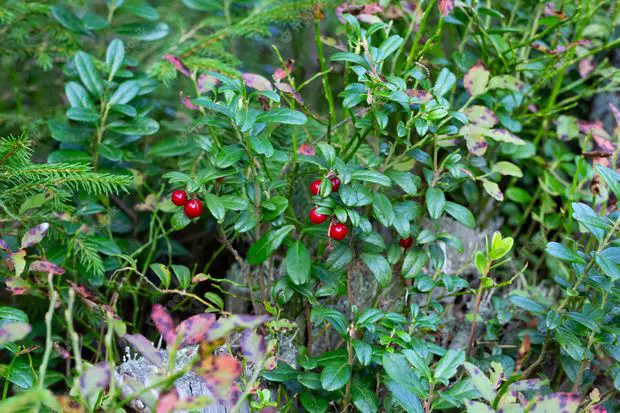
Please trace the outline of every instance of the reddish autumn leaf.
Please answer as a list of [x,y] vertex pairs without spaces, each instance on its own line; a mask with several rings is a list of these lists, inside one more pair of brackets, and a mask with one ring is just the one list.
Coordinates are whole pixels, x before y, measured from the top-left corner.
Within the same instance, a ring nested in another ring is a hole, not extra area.
[[442,16],[445,17],[454,9],[455,3],[454,5],[454,0],[440,0],[439,3],[439,10]]
[[85,287],[72,282],[73,281],[68,281],[68,282],[71,287],[77,294],[83,298],[89,299],[94,298],[94,295]]
[[152,307],[151,317],[157,329],[164,339],[168,345],[173,344],[176,340],[176,334],[173,320],[171,316],[167,310],[163,306],[156,304]]
[[31,285],[27,281],[20,277],[13,277],[5,280],[6,288],[12,295],[21,295],[25,294],[31,290]]
[[189,77],[191,76],[191,73],[189,69],[181,60],[181,59],[173,55],[169,54],[165,54],[163,58],[173,64],[174,67],[180,72],[186,76]]
[[167,392],[161,394],[157,400],[156,413],[171,413],[176,411],[177,404],[179,403],[179,396],[178,392],[175,388]]
[[200,107],[192,103],[190,98],[188,97],[184,97],[186,98],[183,98],[181,103],[187,108],[191,110],[199,110]]
[[298,153],[304,155],[309,156],[313,156],[316,154],[315,149],[313,146],[306,144],[302,144],[298,149]]
[[201,361],[197,368],[198,373],[205,379],[207,386],[217,400],[224,401],[230,398],[235,380],[240,376],[242,369],[241,363],[233,357],[229,355],[212,355]]
[[190,317],[179,324],[180,325],[176,328],[175,337],[180,333],[181,335],[181,341],[179,345],[181,347],[198,344],[205,340],[210,328],[215,323],[216,317],[212,314],[204,313]]
[[273,77],[276,81],[280,81],[284,79],[288,76],[288,72],[285,70],[281,68],[276,68],[274,72]]
[[55,264],[45,260],[37,260],[39,261],[34,261],[30,263],[29,270],[32,272],[36,272],[51,273],[55,275],[61,275],[65,273],[65,270],[61,267]]

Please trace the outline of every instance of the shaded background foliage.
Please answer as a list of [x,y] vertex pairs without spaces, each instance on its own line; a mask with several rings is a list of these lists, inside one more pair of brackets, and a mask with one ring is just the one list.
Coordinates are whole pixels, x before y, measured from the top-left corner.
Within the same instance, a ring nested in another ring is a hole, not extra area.
[[[56,409],[48,394],[23,391],[43,384],[58,394],[69,393],[87,409],[121,409],[119,394],[92,381],[122,362],[122,346],[131,343],[147,360],[160,359],[140,337],[162,335],[167,343],[166,357],[175,356],[174,325],[167,312],[181,318],[206,312],[253,312],[258,322],[229,318],[225,334],[212,333],[214,321],[203,313],[180,347],[203,341],[200,361],[194,368],[208,380],[219,361],[226,385],[216,391],[245,396],[260,377],[241,378],[239,359],[262,374],[262,389],[253,399],[251,409],[395,411],[543,411],[564,406],[570,411],[614,411],[620,379],[618,331],[618,171],[618,6],[614,1],[542,2],[427,1],[344,4],[308,1],[110,1],[26,2],[10,0],[0,5],[1,73],[0,118],[0,197],[4,284],[1,331],[18,341],[2,351],[3,399],[17,404],[31,394],[36,405]],[[205,203],[204,217],[192,221],[168,199],[173,189],[182,189]],[[221,338],[241,329],[253,336],[221,359],[209,358]],[[170,390],[174,369],[169,369],[158,404],[174,411],[187,402]],[[266,320],[260,335],[280,340],[280,349],[259,350],[261,337],[252,331]],[[331,218],[324,225],[310,226],[305,218],[311,208]],[[350,230],[342,243],[327,236],[338,220]],[[151,305],[160,302],[167,308],[151,319]],[[65,347],[95,366],[82,368],[76,354],[64,355]],[[283,350],[287,332],[293,344],[292,355]],[[32,243],[21,240],[32,227],[36,238]],[[317,193],[308,193],[308,185],[318,178]],[[45,351],[53,341],[59,345],[53,353]],[[56,274],[51,283],[41,273]]]

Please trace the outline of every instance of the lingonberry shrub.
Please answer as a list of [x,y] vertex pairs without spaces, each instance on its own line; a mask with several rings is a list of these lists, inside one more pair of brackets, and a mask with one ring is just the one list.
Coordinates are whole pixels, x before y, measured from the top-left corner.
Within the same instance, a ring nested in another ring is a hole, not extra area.
[[0,99],[0,161],[0,279],[5,286],[0,314],[0,374],[4,381],[0,411],[206,411],[415,412],[616,412],[620,372],[618,354],[619,218],[616,205],[620,195],[617,45],[618,5],[614,1],[499,2],[438,0],[337,3],[290,0],[263,2],[183,2],[10,2],[0,7],[0,40],[7,50],[0,77],[7,86]]

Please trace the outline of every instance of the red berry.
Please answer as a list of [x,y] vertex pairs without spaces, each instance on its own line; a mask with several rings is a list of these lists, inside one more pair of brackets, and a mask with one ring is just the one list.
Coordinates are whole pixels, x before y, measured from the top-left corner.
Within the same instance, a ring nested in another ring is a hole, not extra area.
[[312,194],[313,195],[318,195],[319,193],[321,183],[321,179],[316,179],[318,180],[314,180],[310,185],[310,191]]
[[337,177],[333,177],[330,179],[332,183],[332,192],[338,192],[339,188],[340,188],[341,180]]
[[184,212],[186,216],[192,219],[199,217],[202,214],[203,210],[203,205],[201,201],[197,199],[190,199],[184,206]]
[[175,190],[172,194],[171,199],[173,203],[177,206],[182,206],[186,204],[187,200],[187,194],[185,191],[181,190]]
[[218,183],[222,181],[223,177],[219,177],[217,178],[216,179],[217,184]]
[[411,247],[413,243],[413,238],[411,237],[407,238],[401,238],[400,241],[400,246],[404,248],[405,249],[407,249]]
[[330,227],[329,234],[331,238],[339,241],[344,239],[347,235],[348,231],[348,229],[346,225],[341,223],[336,223]]
[[314,208],[309,212],[309,217],[310,221],[314,224],[320,224],[324,222],[328,219],[328,215],[322,214],[316,212],[316,208]]

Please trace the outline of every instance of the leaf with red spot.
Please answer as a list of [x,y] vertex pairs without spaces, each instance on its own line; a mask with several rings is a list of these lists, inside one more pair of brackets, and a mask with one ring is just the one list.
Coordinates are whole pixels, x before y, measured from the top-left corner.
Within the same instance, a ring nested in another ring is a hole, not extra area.
[[496,114],[490,109],[484,106],[474,105],[469,107],[463,111],[469,120],[471,124],[490,128],[494,127],[498,121]]
[[468,147],[469,152],[477,156],[482,156],[486,151],[488,147],[483,131],[489,130],[478,125],[473,124],[469,124],[464,126],[460,128],[459,133],[465,138],[467,149]]
[[230,398],[235,380],[240,376],[242,369],[241,363],[233,357],[229,355],[219,355],[221,356],[212,355],[201,361],[197,368],[198,373],[205,379],[206,385],[213,394],[216,399],[222,401],[226,400]]
[[152,307],[151,317],[155,325],[155,326],[166,342],[169,345],[173,344],[176,340],[176,334],[173,320],[171,316],[167,310],[163,306],[156,304]]
[[308,144],[302,144],[298,149],[298,153],[307,156],[315,156],[316,152],[314,147]]
[[248,328],[255,328],[269,320],[269,316],[234,315],[233,315],[227,317],[218,319],[217,322],[212,325],[205,338],[206,340],[211,342],[223,337],[225,337],[231,332],[237,329]]
[[65,270],[61,267],[57,265],[46,260],[38,260],[30,263],[29,268],[30,272],[36,272],[51,273],[55,275],[61,275],[65,273]]
[[131,335],[127,335],[123,336],[135,350],[139,352],[143,357],[155,365],[159,367],[163,366],[163,357],[160,351],[156,349],[150,341],[145,337],[140,334]]
[[43,239],[49,228],[49,223],[42,223],[30,229],[23,237],[21,243],[21,250],[32,246],[38,243]]
[[243,333],[240,342],[241,349],[243,354],[245,358],[255,363],[259,361],[264,356],[266,349],[265,341],[263,336],[257,333],[256,330],[246,329]]
[[216,319],[214,315],[209,313],[203,313],[190,317],[182,322],[176,329],[175,336],[181,333],[181,338],[180,347],[198,344],[205,340],[210,328],[215,322]]
[[504,198],[504,196],[497,183],[484,179],[483,180],[483,187],[488,194],[495,199],[500,202],[502,202]]
[[516,145],[525,145],[525,141],[524,141],[512,133],[504,129],[491,129],[484,132],[485,136],[489,137],[496,141],[501,142],[510,143]]
[[489,80],[488,89],[504,89],[511,90],[517,92],[522,92],[525,88],[525,84],[521,81],[511,75],[504,75],[500,76],[494,76]]
[[172,413],[177,411],[177,406],[179,403],[179,396],[178,392],[175,388],[171,390],[160,395],[157,401],[156,413]]
[[169,54],[165,54],[164,59],[173,64],[173,65],[177,70],[189,78],[191,75],[189,68],[177,57],[173,55]]
[[90,299],[94,297],[94,295],[85,287],[77,284],[70,281],[68,281],[69,284],[74,291],[83,298]]
[[88,398],[90,396],[98,392],[107,388],[110,382],[111,376],[110,366],[107,362],[104,362],[94,365],[85,370],[79,378],[79,384],[82,395]]
[[580,404],[580,399],[578,394],[574,393],[554,393],[543,396],[539,396],[530,407],[529,413],[546,413],[553,412],[572,413],[576,413]]
[[273,77],[276,81],[280,81],[284,79],[288,76],[288,72],[284,69],[280,68],[276,68],[274,72]]
[[477,63],[472,66],[464,77],[464,86],[468,93],[473,97],[475,97],[483,94],[486,92],[490,77],[490,73],[480,59]]
[[413,89],[408,89],[405,91],[408,96],[414,98],[414,102],[417,103],[425,103],[429,102],[432,98],[431,94],[423,90]]
[[260,75],[251,73],[243,73],[242,78],[245,82],[247,86],[255,89],[261,91],[272,91],[273,87],[270,81],[264,77]]
[[20,340],[27,336],[31,332],[31,327],[28,323],[20,322],[13,322],[15,323],[4,324],[0,329],[0,345],[6,345],[6,344]]
[[30,291],[32,287],[29,282],[20,277],[13,277],[5,280],[6,288],[12,295],[21,295],[25,294]]
[[455,4],[454,0],[440,0],[439,3],[439,10],[442,16],[445,17],[454,9]]

